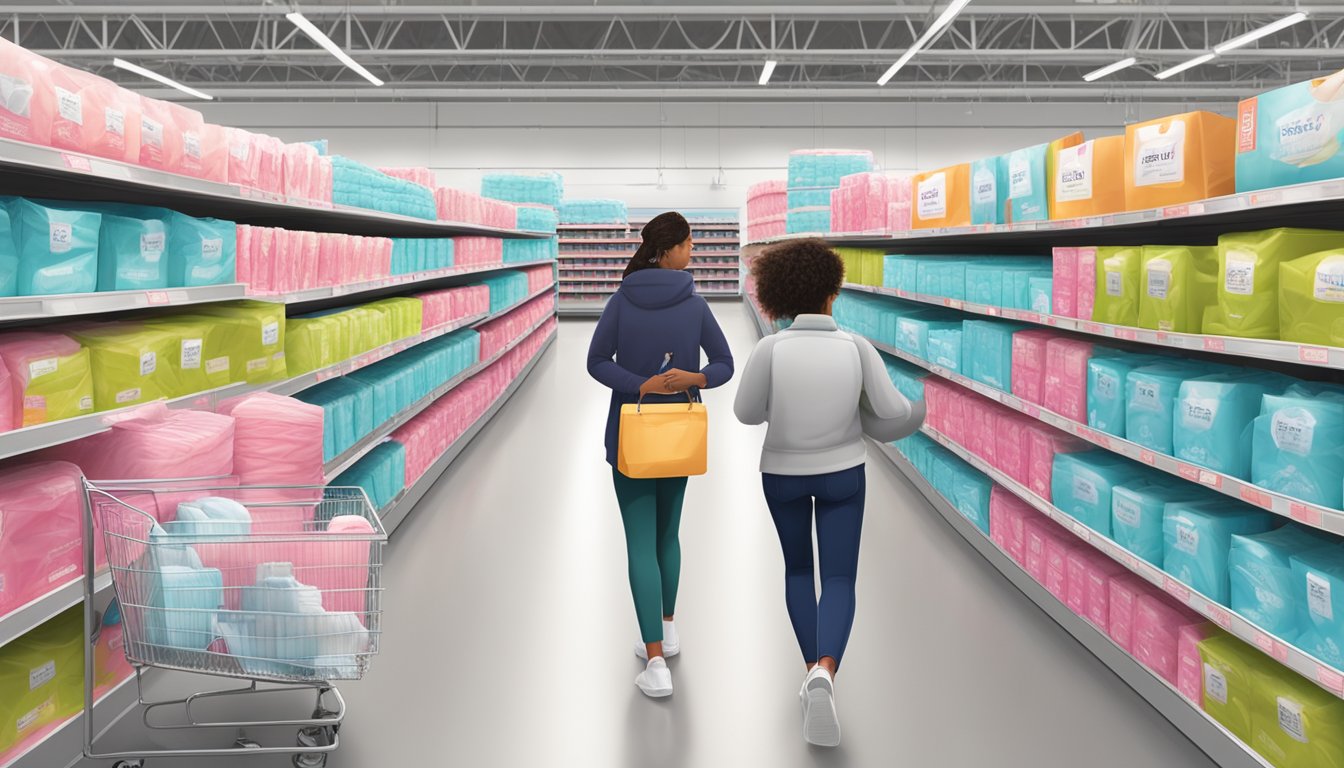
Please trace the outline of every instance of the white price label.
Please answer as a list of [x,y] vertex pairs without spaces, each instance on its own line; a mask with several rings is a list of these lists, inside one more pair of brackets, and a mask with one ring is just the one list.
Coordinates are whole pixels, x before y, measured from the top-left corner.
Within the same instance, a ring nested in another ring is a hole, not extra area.
[[1308,607],[1311,614],[1325,621],[1334,621],[1331,597],[1331,584],[1329,580],[1309,571],[1306,575]]
[[49,221],[49,249],[52,254],[69,252],[73,245],[73,228],[71,223],[67,222]]
[[921,219],[939,219],[947,216],[947,180],[945,172],[938,172],[920,181],[918,186],[917,195],[918,214]]
[[262,328],[262,344],[265,346],[271,346],[279,343],[279,336],[280,328],[278,322],[272,321],[264,324]]
[[35,689],[53,680],[56,676],[56,665],[54,660],[49,660],[43,664],[30,670],[29,677],[29,685],[30,691]]
[[1228,686],[1226,677],[1219,671],[1209,664],[1204,663],[1204,692],[1207,697],[1219,703],[1228,704]]
[[32,380],[56,372],[59,367],[59,362],[58,358],[48,358],[40,360],[29,362],[29,379]]
[[230,366],[230,360],[227,356],[208,359],[205,365],[207,374],[218,374],[229,370]]
[[181,344],[181,368],[185,370],[188,369],[198,369],[201,367],[203,343],[203,339],[182,339]]
[[121,404],[139,401],[141,397],[141,388],[131,388],[133,389],[124,390],[118,393],[115,398],[116,402]]
[[1255,282],[1256,260],[1255,254],[1237,250],[1230,250],[1226,253],[1224,271],[1224,288],[1227,293],[1248,296],[1253,294]]
[[58,112],[62,119],[83,126],[82,94],[71,92],[57,86],[55,90],[57,97]]

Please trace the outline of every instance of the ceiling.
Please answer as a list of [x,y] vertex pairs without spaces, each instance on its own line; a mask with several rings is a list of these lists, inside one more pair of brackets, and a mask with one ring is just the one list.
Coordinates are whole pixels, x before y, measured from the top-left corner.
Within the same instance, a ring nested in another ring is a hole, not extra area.
[[[49,0],[40,4],[9,4],[0,11],[0,35],[46,55],[145,90],[144,81],[110,66],[118,56],[230,101],[559,99],[644,100],[976,100],[1157,101],[1226,100],[1344,68],[1344,2],[1276,0],[1128,2],[1112,0],[974,0],[945,31],[882,88],[875,82],[942,10],[947,0],[917,3],[773,3],[746,1],[505,3],[488,0],[470,3],[302,2],[299,9],[387,86],[375,89],[302,34],[285,17],[292,3],[236,0],[145,1],[120,4]],[[1298,9],[1310,12],[1309,20],[1162,82],[1152,74]],[[1140,65],[1095,83],[1083,83],[1082,74],[1133,54]],[[766,58],[780,62],[768,86],[756,83]]]

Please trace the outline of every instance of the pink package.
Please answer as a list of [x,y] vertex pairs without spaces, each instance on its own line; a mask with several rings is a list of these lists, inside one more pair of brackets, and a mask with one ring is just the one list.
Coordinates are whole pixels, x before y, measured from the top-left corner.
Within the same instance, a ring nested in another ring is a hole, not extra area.
[[913,208],[913,181],[911,177],[901,177],[890,180],[890,188],[888,208],[888,229],[892,232],[901,232],[908,231],[912,228]]
[[256,187],[261,190],[278,195],[283,193],[284,184],[283,163],[285,144],[277,138],[269,135],[259,134],[254,137],[254,149],[257,154],[257,168]]
[[1077,438],[1062,432],[1050,426],[1041,424],[1028,426],[1026,438],[1029,446],[1028,461],[1028,484],[1031,491],[1047,501],[1051,499],[1051,486],[1054,456],[1059,453],[1072,453],[1090,449],[1090,445]]
[[1056,529],[1057,535],[1046,540],[1046,557],[1044,585],[1050,593],[1063,603],[1068,602],[1069,576],[1069,559],[1072,554],[1086,546],[1062,530]]
[[50,72],[54,63],[5,39],[0,37],[0,82],[5,83],[5,90],[0,96],[0,137],[41,145],[49,145],[55,106],[50,80]]
[[1128,572],[1112,578],[1109,583],[1108,634],[1127,654],[1134,655],[1134,620],[1137,603],[1141,596],[1150,592],[1151,588],[1138,576]]
[[[991,536],[1015,562],[1024,567],[1026,563],[1025,527],[1027,522],[1034,519],[1044,519],[1036,510],[1001,486],[995,485],[991,492]],[[1001,524],[996,534],[994,520],[996,509]]]
[[83,151],[98,156],[130,163],[138,163],[141,125],[140,114],[140,100],[137,95],[105,79],[81,70],[78,74],[82,82],[82,91],[88,118],[83,126]]
[[219,405],[218,413],[234,419],[233,470],[243,485],[322,485],[324,481],[322,440],[323,430],[323,408],[285,396],[262,392],[229,399]]
[[1093,247],[1077,248],[1077,267],[1075,299],[1075,316],[1080,319],[1091,320],[1095,301],[1096,279],[1096,266],[1097,249]]
[[4,501],[0,514],[0,617],[82,575],[83,550],[82,545],[83,489],[79,467],[65,462],[42,462],[0,470],[0,498]]
[[1088,363],[1093,353],[1093,343],[1063,337],[1051,339],[1047,342],[1046,363],[1043,390],[1043,406],[1069,419],[1083,424],[1087,424],[1087,391]]
[[1101,555],[1089,547],[1079,546],[1067,554],[1067,584],[1065,604],[1076,615],[1086,618],[1089,614],[1089,605],[1090,587],[1089,576],[1091,561]]
[[0,409],[6,412],[0,419],[0,427],[8,423],[9,430],[45,422],[45,398],[39,396],[28,400],[23,395],[34,372],[41,376],[44,369],[48,372],[55,369],[57,363],[53,358],[67,357],[79,353],[81,346],[77,341],[63,334],[47,331],[19,331],[0,334],[0,362],[7,370],[8,385],[3,388],[4,402],[0,402]]
[[1025,569],[1032,578],[1043,585],[1046,583],[1050,548],[1052,544],[1057,548],[1061,546],[1065,535],[1053,521],[1043,516],[1037,518],[1026,520],[1023,527],[1024,533]]
[[970,402],[968,410],[969,418],[970,440],[967,446],[972,453],[978,456],[991,466],[997,466],[995,454],[996,440],[995,427],[999,410],[994,404],[981,398]]
[[151,168],[173,172],[181,172],[183,165],[183,138],[172,103],[141,96],[141,127],[139,164]]
[[997,412],[995,423],[995,466],[1014,480],[1024,485],[1028,483],[1029,452],[1030,445],[1027,439],[1027,430],[1035,423],[1020,414],[1004,410]]
[[227,150],[226,182],[248,188],[257,187],[260,164],[260,153],[256,145],[257,135],[243,129],[232,127],[223,127],[224,139]]
[[424,167],[378,167],[378,171],[392,177],[410,181],[431,190],[435,189],[435,179],[433,171]]
[[233,475],[234,420],[230,417],[205,411],[185,410],[170,410],[162,401],[142,406],[112,421],[109,431],[45,450],[38,454],[45,458],[69,461],[81,467],[91,480],[162,479],[223,477]]
[[313,179],[312,166],[318,156],[318,150],[310,144],[302,143],[290,143],[284,145],[283,156],[283,191],[286,196],[306,201],[315,199],[312,183]]
[[1133,638],[1134,655],[1137,660],[1172,685],[1177,684],[1179,650],[1179,633],[1183,627],[1200,625],[1204,621],[1184,606],[1175,605],[1169,598],[1159,593],[1148,593],[1140,596],[1135,607]]
[[1122,565],[1098,553],[1097,557],[1088,560],[1086,584],[1087,592],[1085,617],[1100,630],[1107,631],[1110,623],[1110,584],[1113,579],[1129,573]]
[[1214,635],[1217,630],[1213,623],[1190,624],[1180,627],[1178,634],[1178,650],[1176,687],[1182,695],[1199,707],[1202,701],[1203,672],[1202,661],[1198,646],[1200,642]]
[[334,171],[331,158],[319,154],[314,160],[310,169],[310,199],[316,202],[331,204],[333,200],[333,191]]
[[1043,404],[1043,397],[1047,350],[1047,343],[1058,335],[1048,330],[1023,330],[1012,335],[1012,347],[1011,392],[1019,398],[1038,405]]
[[255,294],[252,283],[252,268],[253,226],[239,223],[236,227],[236,241],[235,280],[249,287],[248,294]]
[[94,103],[96,99],[92,93],[86,93],[84,87],[89,81],[82,77],[81,71],[53,62],[48,66],[48,80],[55,106],[50,128],[50,143],[53,147],[81,152],[87,152],[85,142],[85,125],[93,123]]
[[200,130],[200,159],[198,177],[212,182],[226,183],[228,179],[229,149],[224,127],[204,122]]
[[1055,247],[1053,251],[1052,286],[1052,314],[1065,317],[1076,317],[1077,301],[1078,249],[1070,247]]

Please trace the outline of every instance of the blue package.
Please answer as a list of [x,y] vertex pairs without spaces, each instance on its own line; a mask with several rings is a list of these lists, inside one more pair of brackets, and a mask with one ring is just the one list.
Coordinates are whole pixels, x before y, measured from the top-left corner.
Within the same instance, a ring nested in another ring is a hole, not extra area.
[[1259,413],[1264,395],[1282,393],[1293,381],[1288,377],[1266,372],[1230,375],[1222,373],[1185,380],[1180,386],[1175,406],[1173,429],[1173,448],[1175,457],[1242,479],[1250,479],[1252,442],[1251,424]]
[[1054,456],[1051,479],[1051,498],[1054,506],[1093,530],[1109,537],[1112,531],[1113,490],[1115,486],[1133,482],[1146,476],[1146,468],[1121,456],[1104,451],[1088,451]]
[[976,225],[1003,224],[1007,187],[1003,177],[1005,173],[1001,157],[995,156],[971,162],[971,224]]
[[95,212],[61,208],[22,198],[13,198],[7,204],[18,257],[15,294],[23,296],[89,293],[96,291],[98,279],[98,248],[102,215]]
[[943,366],[954,372],[960,372],[962,368],[962,341],[963,331],[961,327],[952,328],[933,328],[928,331],[926,344],[927,354],[927,360],[932,363]]
[[1048,200],[1047,157],[1049,144],[1041,144],[1011,152],[1003,156],[1004,172],[1007,183],[1007,203],[1009,214],[1006,221],[1013,222],[1043,221],[1049,219]]
[[1338,545],[1330,541],[1325,534],[1290,523],[1281,528],[1261,534],[1239,534],[1232,537],[1229,555],[1230,607],[1260,628],[1289,642],[1295,641],[1299,635],[1298,616],[1298,591],[1295,586],[1291,560],[1293,556],[1323,548],[1338,549]]
[[1013,335],[1027,327],[1020,324],[988,320],[968,320],[963,323],[962,353],[963,357],[963,373],[977,381],[1006,392],[1011,391]]
[[1344,665],[1344,552],[1337,547],[1327,547],[1300,552],[1290,557],[1293,579],[1293,601],[1296,605],[1298,633],[1297,646],[1327,663],[1337,667]]
[[1181,479],[1151,473],[1135,480],[1115,485],[1112,494],[1112,525],[1111,538],[1138,557],[1158,567],[1162,567],[1164,555],[1163,529],[1165,508],[1168,503],[1183,501],[1196,501],[1210,498],[1210,494],[1197,486]]
[[1029,282],[1029,303],[1028,310],[1044,315],[1053,314],[1052,298],[1053,294],[1053,278],[1049,275],[1039,277],[1030,277]]
[[236,226],[234,222],[210,218],[197,218],[169,211],[168,222],[169,246],[167,264],[168,284],[173,287],[192,287],[227,284],[236,281]]
[[1264,533],[1272,529],[1274,522],[1273,514],[1238,502],[1219,498],[1199,501],[1170,503],[1166,506],[1164,514],[1164,553],[1163,570],[1206,597],[1222,605],[1230,603],[1230,585],[1228,561],[1232,535]]
[[144,290],[163,288],[168,286],[167,261],[165,257],[168,245],[167,228],[162,220],[155,218],[137,218],[103,212],[100,228],[97,291]]
[[10,216],[7,206],[0,203],[0,297],[16,295],[19,259],[18,253]]
[[1344,498],[1344,395],[1334,388],[1293,385],[1283,396],[1266,395],[1263,399],[1262,413],[1253,424],[1251,479],[1256,485],[1316,504],[1339,509]]
[[1181,383],[1186,379],[1206,372],[1184,362],[1165,362],[1136,368],[1128,373],[1126,379],[1126,438],[1146,448],[1168,455],[1172,453],[1172,436],[1174,407]]
[[945,494],[960,513],[978,527],[987,537],[990,533],[989,510],[991,492],[994,484],[988,477],[968,464],[964,464],[954,470],[951,494]]
[[945,330],[960,329],[962,323],[952,320],[943,319],[947,316],[937,312],[915,312],[896,317],[895,347],[925,360],[928,360],[927,343],[929,330],[938,329]]
[[1128,376],[1134,369],[1158,363],[1163,359],[1153,355],[1139,355],[1112,349],[1107,354],[1091,357],[1088,366],[1087,397],[1088,426],[1119,437],[1125,437],[1127,430],[1127,415],[1126,392]]

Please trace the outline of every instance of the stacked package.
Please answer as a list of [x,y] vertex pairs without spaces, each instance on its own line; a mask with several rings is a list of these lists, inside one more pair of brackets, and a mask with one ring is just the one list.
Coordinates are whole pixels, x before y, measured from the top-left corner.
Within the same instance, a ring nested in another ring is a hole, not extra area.
[[518,339],[527,331],[555,313],[555,295],[543,295],[531,301],[501,317],[484,324],[478,328],[480,336],[480,359],[488,359],[495,356],[510,343]]
[[429,331],[465,318],[483,316],[490,312],[490,291],[488,285],[470,285],[438,290],[414,295],[422,304],[422,331]]
[[403,275],[447,269],[454,266],[454,244],[452,238],[393,238],[390,270],[392,275]]
[[[831,193],[831,231],[838,233],[885,233],[892,230],[893,206],[905,205],[907,210],[911,202],[911,183],[909,178],[891,178],[879,173],[865,172],[844,177],[837,189]],[[908,223],[903,229],[909,229]]]
[[378,171],[388,176],[417,184],[432,191],[437,187],[434,172],[428,168],[422,167],[378,167]]
[[438,215],[433,192],[417,183],[389,176],[361,163],[342,156],[333,156],[329,159],[332,170],[332,199],[335,203],[423,219],[434,220]]
[[516,228],[523,231],[555,234],[560,221],[560,214],[558,210],[550,207],[532,204],[519,204],[517,208],[517,221]]
[[628,224],[628,210],[625,201],[606,199],[587,199],[585,200],[562,200],[558,208],[559,224]]
[[353,358],[396,341],[419,336],[423,326],[423,306],[419,298],[399,297],[372,302],[359,307],[335,309],[289,317],[286,323],[286,356],[289,376],[294,376],[327,367]]
[[788,180],[786,229],[788,233],[818,232],[823,233],[831,231],[831,192],[839,187],[842,179],[848,175],[871,171],[874,165],[872,152],[864,150],[798,150],[790,153],[788,165]]
[[507,264],[525,263],[540,261],[553,261],[559,258],[559,242],[557,237],[543,239],[504,239],[502,243],[502,261]]
[[[238,280],[247,284],[249,293],[255,295],[281,294],[306,290],[362,283],[391,276],[394,244],[390,238],[375,238],[335,233],[303,232],[276,228],[239,225],[237,229],[237,258]],[[451,246],[443,246],[440,251],[451,250]]]
[[292,201],[329,204],[335,202],[378,210],[375,206],[355,202],[356,198],[346,195],[343,201],[335,201],[335,170],[333,158],[328,157],[311,143],[292,143],[284,145],[282,161],[283,192]]
[[747,197],[747,219],[748,241],[758,241],[783,236],[786,232],[786,220],[788,209],[788,180],[769,180],[749,186]]
[[477,194],[463,190],[441,187],[434,190],[438,220],[444,221],[503,229],[517,229],[517,207],[505,202],[487,199]]
[[560,216],[557,209],[563,197],[563,179],[558,173],[533,175],[513,174],[487,174],[482,180],[482,197],[517,205],[516,228],[531,231],[552,233],[552,237],[545,240],[506,240],[502,246],[501,259],[509,264],[558,258],[559,240],[556,234]]
[[517,203],[530,203],[544,205],[554,208],[559,206],[563,198],[563,176],[555,172],[531,174],[489,173],[482,177],[481,195],[487,198]]
[[502,263],[504,250],[503,239],[495,237],[456,237],[454,241],[454,256],[455,266],[462,267],[482,266]]

